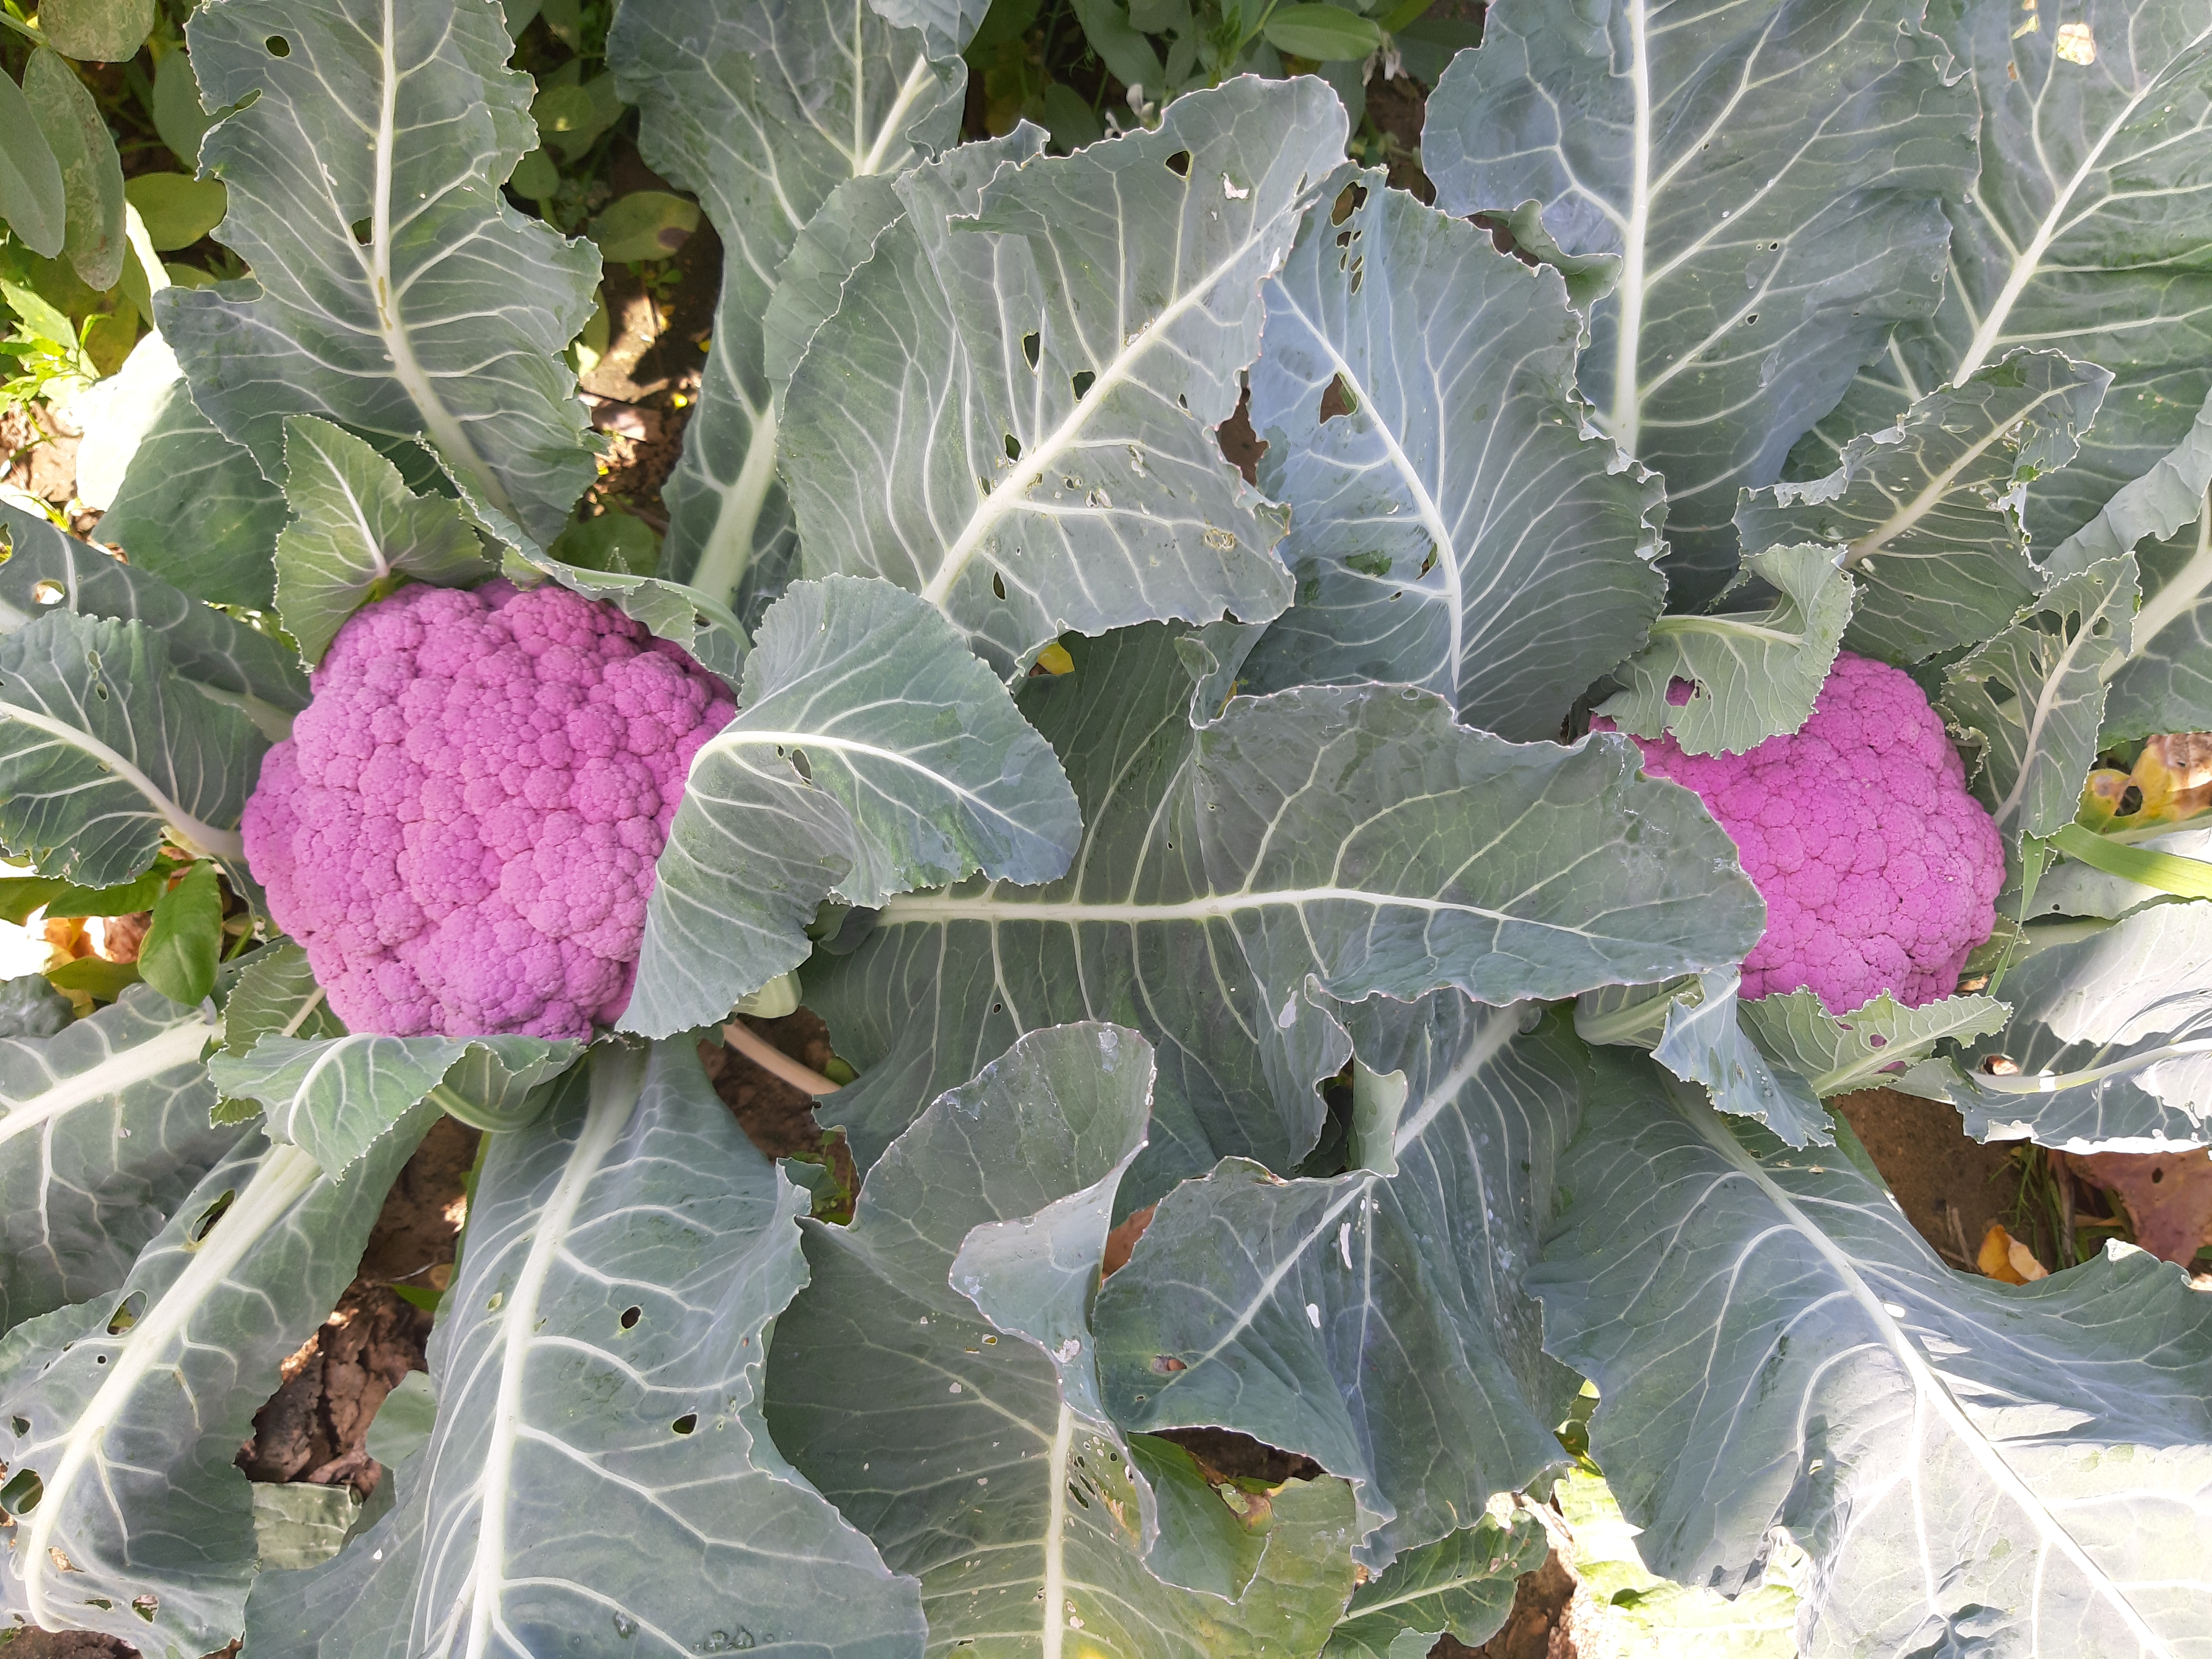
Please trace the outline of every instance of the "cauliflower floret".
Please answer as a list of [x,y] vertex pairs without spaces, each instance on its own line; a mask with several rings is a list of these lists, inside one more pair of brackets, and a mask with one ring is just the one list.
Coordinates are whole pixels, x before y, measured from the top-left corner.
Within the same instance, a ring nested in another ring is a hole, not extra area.
[[1848,1012],[1887,989],[1904,1006],[1918,1006],[1953,994],[1967,955],[1990,936],[2005,866],[2001,841],[1986,811],[1966,789],[1964,766],[1919,687],[1903,672],[1871,659],[1840,653],[1807,724],[1798,732],[1773,737],[1741,755],[1687,756],[1670,735],[1639,742],[1646,773],[1694,791],[1738,846],[1743,867],[1768,904],[1767,930],[1744,963],[1742,994],[1748,999],[1809,987],[1832,1013]]
[[250,866],[267,890],[272,918],[302,944],[334,1011],[354,1031],[460,1036],[500,1033],[581,1038],[620,1014],[630,994],[654,870],[696,750],[734,714],[729,690],[684,653],[608,605],[550,585],[525,592],[500,580],[471,591],[413,586],[349,618],[313,677],[313,702],[267,757],[242,824]]

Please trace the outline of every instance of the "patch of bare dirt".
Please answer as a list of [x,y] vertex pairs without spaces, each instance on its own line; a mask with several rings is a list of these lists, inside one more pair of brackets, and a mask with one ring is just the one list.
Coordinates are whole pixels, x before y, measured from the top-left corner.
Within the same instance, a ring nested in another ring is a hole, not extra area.
[[464,1211],[463,1192],[476,1152],[478,1133],[451,1119],[441,1119],[401,1172],[370,1235],[359,1273],[323,1327],[283,1364],[282,1386],[256,1416],[254,1434],[240,1453],[237,1465],[254,1480],[349,1484],[364,1498],[374,1491],[381,1471],[362,1448],[368,1426],[386,1395],[412,1370],[426,1369],[425,1347],[433,1322],[431,1311],[403,1299],[391,1286],[397,1284],[441,1291],[449,1279]]
[[1976,1253],[1991,1223],[2005,1221],[2020,1188],[2009,1144],[1980,1144],[1966,1136],[1958,1111],[1948,1104],[1887,1090],[1870,1090],[1850,1095],[1834,1102],[1888,1183],[1909,1220],[1946,1261],[1962,1271],[1975,1272]]

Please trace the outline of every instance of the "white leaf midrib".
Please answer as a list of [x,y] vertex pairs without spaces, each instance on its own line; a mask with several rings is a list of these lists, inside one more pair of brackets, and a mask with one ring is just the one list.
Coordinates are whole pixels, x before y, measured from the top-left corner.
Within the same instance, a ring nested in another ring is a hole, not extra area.
[[486,1659],[502,1604],[507,1511],[514,1454],[523,1418],[522,1383],[546,1282],[572,1229],[585,1193],[628,1124],[637,1106],[645,1063],[643,1051],[626,1045],[603,1049],[592,1060],[586,1112],[575,1144],[532,1228],[530,1245],[511,1293],[501,1305],[500,1320],[500,1377],[476,1489],[481,1504],[474,1556],[465,1580],[470,1619],[463,1650],[465,1659]]
[[94,1065],[35,1093],[6,1103],[9,1109],[0,1119],[0,1144],[50,1123],[86,1103],[120,1094],[171,1069],[197,1060],[216,1029],[208,1022],[197,1018],[179,1022],[142,1042],[112,1052]]
[[2026,247],[2014,255],[2012,269],[1948,380],[1954,385],[1961,384],[1981,367],[1997,343],[2009,314],[2037,274],[2051,244],[2069,226],[2065,222],[2074,198],[2101,164],[2104,155],[2139,108],[2164,83],[2166,71],[2212,39],[2212,26],[2206,27],[2169,58],[2167,65],[2130,96],[2083,156],[2072,175],[2063,183]]
[[198,856],[244,861],[243,835],[204,823],[163,791],[137,764],[85,730],[20,703],[0,700],[0,724],[21,724],[86,755],[104,769],[139,793],[184,849]]
[[[2033,1526],[2040,1540],[2074,1566],[2098,1595],[2118,1612],[2147,1653],[2173,1659],[2172,1651],[2112,1581],[1972,1421],[1851,1257],[1809,1217],[1788,1191],[1738,1143],[1711,1110],[1694,1107],[1682,1115],[1739,1176],[1749,1182],[1821,1259],[1905,1375],[1915,1396],[1954,1437],[1989,1480]],[[1917,1486],[1921,1471],[1908,1469],[1905,1479]]]
[[141,1319],[124,1335],[112,1365],[62,1441],[64,1453],[33,1512],[21,1523],[15,1563],[25,1592],[25,1608],[36,1626],[69,1628],[71,1613],[49,1602],[48,1580],[58,1571],[57,1540],[73,1487],[89,1463],[103,1455],[106,1432],[118,1420],[137,1386],[184,1336],[190,1322],[265,1235],[280,1224],[323,1176],[313,1159],[298,1147],[272,1146],[246,1186],[201,1243],[189,1264]]

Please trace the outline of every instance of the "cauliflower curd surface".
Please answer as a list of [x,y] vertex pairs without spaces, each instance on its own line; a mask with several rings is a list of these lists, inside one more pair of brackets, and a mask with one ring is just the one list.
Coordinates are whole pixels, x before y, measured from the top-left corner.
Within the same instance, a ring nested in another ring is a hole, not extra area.
[[1887,989],[1904,1006],[1917,1006],[1953,994],[1967,955],[1991,935],[2005,866],[2001,841],[1987,812],[1966,789],[1964,765],[1923,693],[1905,672],[1872,659],[1840,653],[1807,724],[1796,733],[1774,736],[1740,755],[1686,755],[1671,735],[1639,742],[1646,773],[1692,788],[1736,843],[1744,869],[1767,902],[1767,929],[1744,963],[1741,994],[1748,999],[1809,987],[1832,1013],[1849,1012]]
[[354,1031],[400,1035],[511,1033],[579,1039],[618,1016],[629,997],[654,873],[695,751],[735,713],[729,689],[681,651],[609,605],[550,585],[526,592],[497,580],[470,591],[412,586],[350,617],[313,676],[313,702],[267,757],[242,824],[250,867],[267,890],[272,918],[302,945],[335,1012]]

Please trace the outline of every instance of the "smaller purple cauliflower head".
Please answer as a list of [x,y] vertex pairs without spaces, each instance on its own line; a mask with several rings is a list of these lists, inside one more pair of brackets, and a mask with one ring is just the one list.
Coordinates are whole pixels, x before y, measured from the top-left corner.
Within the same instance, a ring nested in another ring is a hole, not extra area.
[[1887,989],[1904,1006],[1918,1006],[1952,994],[1968,954],[1990,936],[2005,866],[2001,841],[1987,812],[1966,789],[1964,766],[1923,693],[1906,673],[1872,659],[1840,653],[1808,720],[1798,732],[1771,737],[1741,755],[1688,756],[1670,735],[1639,743],[1647,775],[1675,781],[1696,793],[1739,848],[1742,865],[1768,906],[1767,929],[1744,963],[1741,994],[1748,999],[1809,987],[1832,1013],[1848,1012]]
[[335,1012],[356,1032],[461,1036],[505,1033],[580,1039],[620,1014],[630,995],[654,872],[696,751],[734,714],[729,690],[672,642],[656,639],[617,609],[551,585],[525,592],[499,580],[467,591],[413,585],[348,620],[313,677],[313,702],[266,759],[242,824],[249,865],[267,891],[272,918],[302,945]]

